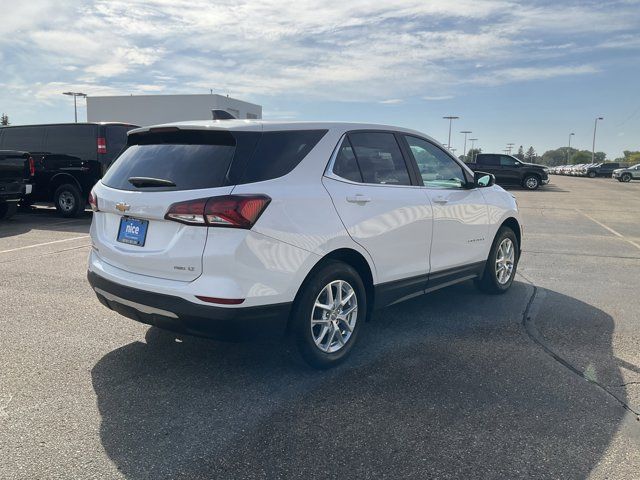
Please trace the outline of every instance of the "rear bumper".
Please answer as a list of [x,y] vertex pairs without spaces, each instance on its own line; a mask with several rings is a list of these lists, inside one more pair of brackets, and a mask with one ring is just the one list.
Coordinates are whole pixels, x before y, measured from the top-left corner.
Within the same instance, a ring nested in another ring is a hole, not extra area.
[[87,277],[100,302],[108,308],[136,321],[179,333],[228,340],[241,340],[265,337],[273,338],[282,336],[286,330],[291,304],[287,303],[248,307],[220,307],[197,304],[179,297],[142,290],[118,284],[89,271]]

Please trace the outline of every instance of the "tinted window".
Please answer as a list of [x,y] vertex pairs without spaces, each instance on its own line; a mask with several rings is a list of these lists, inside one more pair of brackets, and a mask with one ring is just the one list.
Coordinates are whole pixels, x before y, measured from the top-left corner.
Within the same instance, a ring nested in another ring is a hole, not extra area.
[[51,126],[45,127],[46,135],[43,151],[53,154],[74,156],[82,159],[95,160],[97,157],[97,125],[61,125],[59,126]]
[[390,133],[380,132],[362,132],[360,133],[352,133],[348,135],[365,183],[397,185],[411,185],[410,179],[405,162],[394,135]]
[[339,148],[333,168],[333,173],[343,178],[356,182],[362,182],[362,176],[355,156],[351,144],[346,136]]
[[41,152],[43,148],[44,131],[44,127],[11,127],[7,128],[3,128],[0,147],[3,149],[11,149],[32,152]]
[[466,179],[461,166],[454,161],[451,157],[438,147],[428,141],[412,136],[405,136],[406,140],[415,159],[425,186],[436,188],[463,188],[466,184]]
[[[229,132],[174,132],[157,134],[149,133],[130,137],[129,141],[130,145],[118,158],[109,169],[102,180],[104,184],[113,188],[125,190],[165,191],[197,189],[218,187],[226,184],[225,176],[235,152],[235,140]],[[147,177],[168,180],[174,183],[176,187],[147,187],[137,188],[127,180],[132,177]]]
[[251,160],[248,164],[242,179],[242,183],[252,183],[280,177],[287,174],[293,170],[311,150],[326,133],[326,130],[303,130],[299,131],[266,132],[261,135]]
[[500,165],[503,166],[513,166],[519,163],[517,160],[509,156],[505,156],[503,155],[501,156],[500,157]]
[[499,157],[498,155],[478,155],[476,158],[476,162],[485,165],[494,165],[496,166],[500,164]]
[[114,159],[123,149],[127,142],[127,132],[136,127],[115,125],[108,125],[104,127],[105,129],[105,136],[108,159]]

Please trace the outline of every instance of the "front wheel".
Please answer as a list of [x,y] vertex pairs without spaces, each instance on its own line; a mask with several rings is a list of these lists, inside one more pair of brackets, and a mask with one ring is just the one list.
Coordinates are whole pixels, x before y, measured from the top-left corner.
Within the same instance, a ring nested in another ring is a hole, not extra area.
[[519,256],[519,247],[517,237],[511,228],[507,227],[502,227],[498,232],[495,238],[482,276],[476,281],[477,287],[486,293],[497,294],[505,293],[510,287],[513,282],[516,272]]
[[535,190],[539,187],[540,183],[540,179],[537,176],[533,175],[529,175],[525,177],[523,181],[523,185],[526,189],[531,190]]
[[362,281],[356,270],[343,262],[331,261],[314,272],[301,288],[292,310],[291,324],[293,337],[300,353],[306,362],[313,367],[323,369],[334,367],[346,359],[351,352],[357,339],[358,333],[366,317],[367,307],[366,292]]
[[630,182],[631,178],[631,175],[628,173],[624,173],[621,177],[621,181],[624,182]]
[[54,193],[54,203],[56,208],[61,215],[66,218],[77,217],[84,211],[85,203],[79,189],[75,186],[71,184],[65,184],[58,187]]

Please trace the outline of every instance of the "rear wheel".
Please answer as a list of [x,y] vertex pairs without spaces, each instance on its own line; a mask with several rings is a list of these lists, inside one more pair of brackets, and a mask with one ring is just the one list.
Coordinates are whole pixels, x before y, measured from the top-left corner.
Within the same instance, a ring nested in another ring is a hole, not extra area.
[[596,172],[592,171],[588,172],[587,176],[590,178],[595,178],[596,176]]
[[68,218],[78,216],[84,211],[85,203],[79,190],[75,185],[69,184],[63,184],[57,188],[54,194],[54,203],[56,208],[61,215]]
[[293,337],[302,356],[307,363],[315,368],[326,369],[337,365],[346,359],[355,344],[361,325],[365,321],[367,309],[365,288],[357,271],[343,262],[331,261],[319,268],[303,285],[294,304],[292,311],[291,325]]
[[0,220],[6,220],[12,217],[16,213],[17,209],[17,202],[8,202],[0,201]]
[[498,232],[494,240],[482,277],[476,281],[478,288],[487,293],[496,294],[505,293],[510,287],[513,282],[517,270],[519,248],[517,238],[512,229],[508,227],[502,227]]
[[534,190],[538,188],[540,184],[540,178],[535,175],[529,175],[525,177],[523,181],[523,185],[526,189],[530,190]]
[[623,173],[620,179],[623,182],[630,182],[631,178],[631,174],[627,173]]

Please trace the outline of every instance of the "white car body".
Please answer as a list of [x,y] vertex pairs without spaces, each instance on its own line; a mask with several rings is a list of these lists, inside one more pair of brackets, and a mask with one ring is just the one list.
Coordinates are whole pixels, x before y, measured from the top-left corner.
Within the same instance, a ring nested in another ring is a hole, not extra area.
[[[309,130],[327,130],[325,134],[295,168],[283,176],[259,182],[202,189],[170,191],[130,191],[108,187],[102,180],[93,189],[97,204],[90,230],[93,247],[88,261],[89,278],[101,301],[124,314],[146,323],[153,323],[153,317],[162,317],[161,326],[172,328],[170,321],[179,322],[181,314],[165,299],[181,299],[181,305],[228,311],[258,312],[260,307],[281,306],[276,315],[286,316],[305,280],[316,265],[329,256],[364,259],[369,270],[376,306],[381,306],[437,288],[477,276],[482,271],[499,228],[507,222],[521,239],[521,223],[515,198],[497,185],[481,188],[431,188],[420,185],[398,185],[358,183],[341,178],[332,171],[333,162],[345,134],[356,131],[393,132],[421,138],[442,148],[436,141],[416,131],[390,126],[350,123],[271,122],[225,120],[171,124],[179,130],[262,132]],[[253,194],[267,195],[272,200],[250,229],[192,226],[165,219],[169,206],[177,202],[230,194],[236,195]],[[121,220],[124,214],[149,221],[144,246],[130,245],[116,241]],[[219,304],[201,300],[196,296],[242,300],[237,304]],[[471,180],[475,175],[461,162],[451,157]],[[129,132],[130,136],[150,131],[150,127]],[[127,296],[126,291],[144,292],[151,295]],[[178,330],[199,334],[198,328],[187,327]]]

